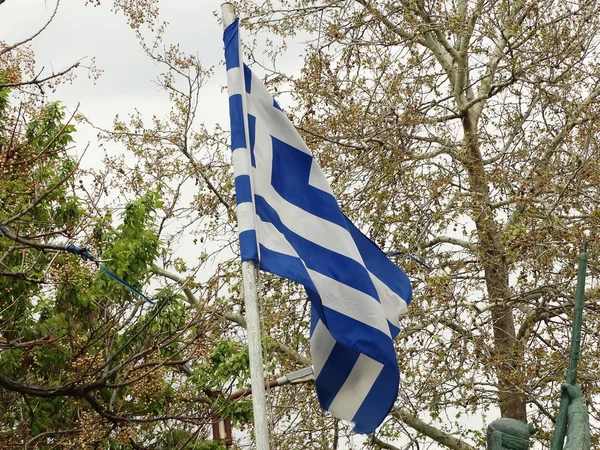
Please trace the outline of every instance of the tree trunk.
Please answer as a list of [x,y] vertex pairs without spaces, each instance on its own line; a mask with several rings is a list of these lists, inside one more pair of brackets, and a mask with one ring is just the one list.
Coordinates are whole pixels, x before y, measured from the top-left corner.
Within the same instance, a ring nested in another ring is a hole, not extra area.
[[509,282],[509,272],[505,257],[505,251],[498,225],[494,218],[485,171],[477,137],[477,115],[468,111],[463,118],[464,144],[463,163],[468,173],[470,192],[473,197],[472,217],[475,222],[478,235],[478,256],[483,267],[489,303],[493,305],[491,309],[494,337],[494,361],[498,381],[499,403],[502,417],[516,419],[527,423],[526,403],[522,391],[517,384],[523,354],[523,350],[517,341],[512,307],[505,301],[510,297]]

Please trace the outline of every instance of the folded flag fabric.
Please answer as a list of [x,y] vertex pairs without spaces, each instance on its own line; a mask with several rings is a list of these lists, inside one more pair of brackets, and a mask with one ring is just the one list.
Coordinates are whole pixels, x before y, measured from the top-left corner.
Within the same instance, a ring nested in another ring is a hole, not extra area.
[[412,294],[409,278],[374,243],[365,236],[343,215],[323,173],[297,131],[261,82],[243,62],[239,34],[239,21],[235,20],[224,32],[231,128],[232,157],[235,179],[240,246],[242,260],[256,260],[260,269],[303,284],[312,304],[311,347],[317,396],[323,409],[341,419],[353,422],[355,432],[367,434],[373,432],[383,421],[398,397],[399,371],[393,340],[399,331],[399,316],[405,312]]

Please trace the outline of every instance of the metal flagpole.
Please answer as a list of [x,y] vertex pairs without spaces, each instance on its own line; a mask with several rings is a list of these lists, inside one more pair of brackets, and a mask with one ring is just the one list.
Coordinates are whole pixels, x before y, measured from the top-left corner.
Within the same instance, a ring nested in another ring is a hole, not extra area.
[[[247,326],[247,333],[251,379],[253,410],[256,446],[256,450],[269,450],[269,442],[265,386],[264,369],[260,328],[260,320],[258,304],[257,286],[258,270],[256,261],[242,261],[242,274]],[[225,28],[235,21],[234,6],[229,2],[221,4],[223,24]]]
[[256,450],[269,450],[269,442],[265,385],[264,370],[258,301],[257,290],[257,277],[258,273],[256,261],[244,261],[242,264],[242,274],[247,326],[247,333],[251,379],[253,409],[256,445]]

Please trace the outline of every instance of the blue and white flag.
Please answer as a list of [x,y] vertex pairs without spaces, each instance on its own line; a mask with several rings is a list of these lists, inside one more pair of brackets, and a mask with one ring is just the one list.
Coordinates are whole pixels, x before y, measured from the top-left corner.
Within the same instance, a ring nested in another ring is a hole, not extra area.
[[399,384],[399,371],[393,340],[399,331],[399,316],[404,313],[412,295],[411,287],[407,277],[377,246],[360,232],[342,213],[322,171],[292,124],[276,103],[260,80],[243,63],[239,34],[239,21],[235,20],[224,33],[231,127],[232,156],[235,178],[240,243],[242,260],[257,260],[262,270],[304,284],[312,305],[311,348],[317,395],[322,407],[337,417],[354,423],[355,432],[369,434],[381,424],[396,400]]

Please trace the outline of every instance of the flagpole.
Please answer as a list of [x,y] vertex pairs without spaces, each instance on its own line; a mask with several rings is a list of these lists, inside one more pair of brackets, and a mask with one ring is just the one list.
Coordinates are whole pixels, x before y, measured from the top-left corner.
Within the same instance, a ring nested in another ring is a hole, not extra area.
[[[242,262],[243,293],[245,302],[250,369],[256,450],[269,450],[269,440],[266,401],[264,369],[262,350],[262,342],[261,338],[257,288],[258,270],[256,261],[249,260]],[[225,28],[235,21],[235,12],[233,4],[226,2],[221,5],[223,24]]]
[[268,421],[267,421],[266,398],[262,345],[257,290],[257,277],[258,273],[256,261],[251,260],[242,262],[242,274],[247,326],[247,333],[251,380],[256,446],[256,450],[269,450]]

